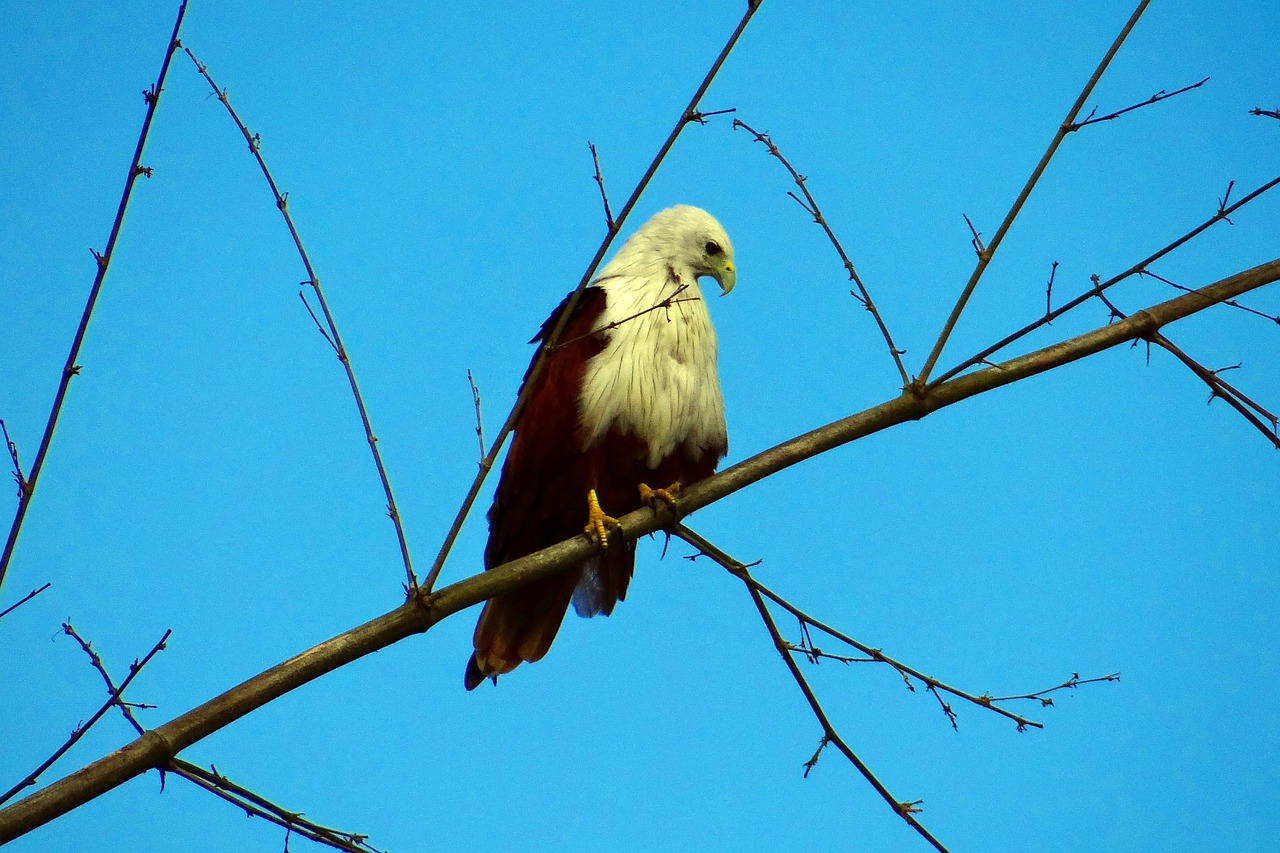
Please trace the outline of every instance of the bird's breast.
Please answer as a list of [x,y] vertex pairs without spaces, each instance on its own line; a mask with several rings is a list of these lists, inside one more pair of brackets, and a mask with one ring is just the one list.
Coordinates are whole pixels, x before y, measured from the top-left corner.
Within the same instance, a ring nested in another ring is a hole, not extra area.
[[684,286],[675,297],[650,289],[611,288],[597,328],[607,329],[608,340],[603,350],[587,362],[578,405],[584,448],[591,447],[611,429],[638,437],[648,448],[646,463],[653,468],[680,447],[695,449],[726,443],[723,404],[717,373],[717,344],[706,306],[695,284]]

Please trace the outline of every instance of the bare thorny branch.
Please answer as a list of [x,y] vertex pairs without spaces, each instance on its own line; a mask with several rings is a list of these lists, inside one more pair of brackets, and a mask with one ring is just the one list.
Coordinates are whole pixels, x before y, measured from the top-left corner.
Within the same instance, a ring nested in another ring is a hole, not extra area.
[[[1221,398],[1247,420],[1278,449],[1280,449],[1280,433],[1277,429],[1280,424],[1276,416],[1221,378],[1220,374],[1226,370],[1240,368],[1239,364],[1230,367],[1211,370],[1201,364],[1175,345],[1158,329],[1145,336],[1149,344],[1156,344],[1173,355],[1208,385],[1210,389],[1209,403],[1216,398]],[[1099,289],[1096,296],[1106,305],[1112,319],[1124,319],[1128,317]]]
[[[1280,315],[1272,315],[1241,304],[1234,300],[1224,300],[1221,304],[1229,306],[1270,321],[1280,326]],[[1183,292],[1189,293],[1194,291],[1194,289],[1174,282],[1149,270],[1139,270],[1138,275],[1152,278]]]
[[1154,94],[1146,100],[1102,116],[1095,117],[1097,110],[1096,106],[1084,120],[1072,123],[1069,128],[1069,132],[1076,131],[1088,125],[1109,121],[1117,118],[1127,113],[1158,102],[1198,88],[1202,86],[1210,80],[1208,76],[1199,81],[1171,92],[1162,90]]
[[467,377],[472,395],[475,412],[476,426],[475,431],[477,436],[479,448],[479,464],[483,466],[485,451],[485,443],[483,429],[483,422],[481,404],[481,396],[472,373],[468,368]]
[[[145,665],[160,651],[164,649],[166,641],[172,632],[167,630],[161,639],[145,657],[131,665],[129,674],[111,694],[107,701],[85,722],[76,726],[66,741],[48,758],[19,782],[0,796],[0,805],[25,788],[34,785],[42,774],[77,743],[109,710],[114,705],[120,704],[120,696]],[[67,634],[75,636],[69,624],[64,623],[63,628]]]
[[1073,673],[1071,677],[1059,685],[1031,693],[1017,695],[997,697],[986,697],[991,702],[1004,702],[1024,700],[1032,700],[1039,701],[1043,707],[1051,707],[1054,703],[1052,698],[1048,694],[1063,690],[1075,689],[1080,686],[1093,683],[1114,682],[1121,680],[1119,672],[1091,678],[1081,678],[1078,673]]
[[834,247],[857,290],[850,293],[874,318],[898,370],[903,387],[910,383],[910,378],[901,358],[905,351],[897,347],[880,313],[846,252],[821,211],[807,184],[807,177],[800,174],[782,154],[769,135],[756,130],[735,117],[733,124],[734,129],[741,127],[767,148],[768,153],[779,161],[789,173],[804,196],[803,201],[792,193],[788,193],[823,230]]
[[[243,810],[250,816],[259,817],[315,842],[352,853],[381,853],[364,842],[368,836],[345,832],[322,826],[304,818],[301,813],[289,811],[256,793],[233,782],[218,772],[216,766],[208,770],[176,757],[160,770],[163,782],[165,772],[171,772]],[[88,656],[91,664],[105,683],[110,699],[139,736],[147,732],[133,713],[133,709],[151,709],[157,706],[123,701],[122,688],[116,685],[97,652],[68,622],[63,624],[64,633],[74,638]]]
[[823,730],[822,740],[818,750],[805,765],[805,776],[815,766],[822,750],[826,745],[835,745],[864,778],[902,819],[937,850],[945,852],[947,848],[924,827],[915,816],[920,810],[920,801],[903,801],[896,798],[873,772],[857,755],[836,730],[801,671],[765,603],[766,596],[780,602],[752,578],[746,565],[729,556],[705,539],[683,525],[677,525],[672,532],[743,581],[774,643]]
[[1186,244],[1217,223],[1227,220],[1231,214],[1280,185],[1280,175],[1257,188],[1238,201],[1226,207],[1220,205],[1211,216],[1173,241],[1134,264],[1127,269],[1104,281],[1096,281],[1092,288],[961,362],[927,384],[923,389],[927,393],[975,366],[988,363],[989,357],[1081,305],[1095,298],[1115,285],[1136,275],[1150,275],[1150,265]]
[[0,610],[0,620],[14,611],[19,607],[31,600],[52,586],[51,582],[46,582],[41,586],[33,590],[21,599],[3,610]]
[[225,89],[219,87],[210,74],[206,65],[199,61],[190,48],[183,48],[225,108],[246,141],[270,188],[307,273],[307,280],[302,284],[309,285],[314,293],[324,320],[323,326],[303,296],[303,301],[317,326],[335,352],[344,369],[361,419],[365,434],[387,501],[386,510],[394,525],[401,554],[408,588],[417,589],[417,579],[413,569],[408,544],[389,478],[353,368],[315,270],[288,208],[287,195],[281,192],[261,152],[261,140],[257,134],[252,134],[231,104]]
[[101,253],[91,250],[96,260],[96,274],[64,367],[42,437],[29,472],[24,478],[17,463],[16,446],[6,438],[14,462],[20,489],[19,501],[3,551],[0,555],[0,590],[49,448],[72,377],[78,375],[81,369],[77,362],[86,331],[109,267],[136,179],[141,176],[151,177],[152,170],[142,165],[141,160],[174,52],[179,45],[178,36],[186,11],[186,0],[182,0],[156,83],[142,94],[147,108],[118,207],[105,248]]
[[[1114,57],[1148,6],[1150,0],[1141,1],[1089,79],[1002,222],[991,241],[978,251],[978,262],[946,322],[914,383],[917,388],[924,388],[957,322],[996,251],[1065,137],[1074,130],[1075,119]],[[976,230],[969,223],[975,235],[975,248],[981,244],[977,241]]]

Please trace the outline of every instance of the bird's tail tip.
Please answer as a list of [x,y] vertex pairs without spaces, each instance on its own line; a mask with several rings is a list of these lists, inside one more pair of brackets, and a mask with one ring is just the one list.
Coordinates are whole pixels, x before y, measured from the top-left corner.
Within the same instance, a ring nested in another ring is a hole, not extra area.
[[[477,687],[488,677],[480,668],[475,654],[473,653],[467,664],[464,679],[464,683],[466,690],[471,691]],[[494,681],[496,685],[496,675]]]

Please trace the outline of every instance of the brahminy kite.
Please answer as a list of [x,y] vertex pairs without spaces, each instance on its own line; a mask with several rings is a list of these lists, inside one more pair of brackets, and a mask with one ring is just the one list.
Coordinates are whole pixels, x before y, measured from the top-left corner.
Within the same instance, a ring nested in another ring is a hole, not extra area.
[[[709,213],[683,204],[657,213],[628,240],[579,297],[556,342],[547,349],[542,370],[526,372],[527,399],[518,419],[489,516],[490,530],[484,561],[488,570],[584,532],[604,546],[598,554],[555,575],[487,601],[474,633],[474,651],[465,672],[467,690],[547,654],[571,602],[581,616],[609,615],[626,594],[634,567],[635,543],[609,534],[618,524],[606,511],[620,516],[660,499],[674,507],[680,487],[709,477],[727,451],[727,434],[717,368],[717,341],[697,279],[711,276],[727,295],[735,284],[734,253],[726,231]],[[566,297],[531,342],[549,338],[569,303]]]

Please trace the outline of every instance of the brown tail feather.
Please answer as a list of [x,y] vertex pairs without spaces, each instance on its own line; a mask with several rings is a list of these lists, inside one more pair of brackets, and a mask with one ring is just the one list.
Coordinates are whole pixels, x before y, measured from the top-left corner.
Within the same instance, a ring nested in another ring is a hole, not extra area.
[[464,682],[468,690],[473,689],[487,677],[495,677],[510,672],[523,662],[532,662],[541,659],[549,649],[560,627],[581,573],[581,569],[574,569],[506,595],[496,597],[487,602],[476,627],[474,639],[476,649],[468,663]]

